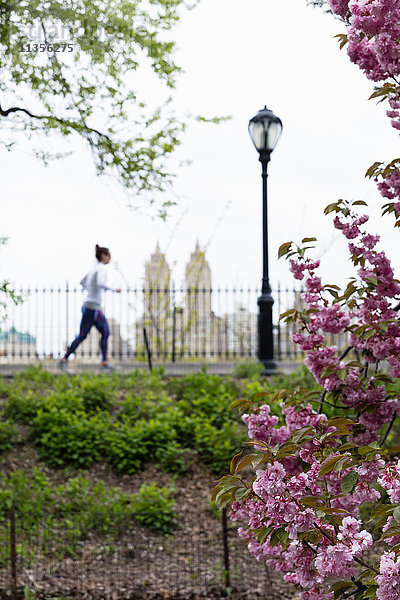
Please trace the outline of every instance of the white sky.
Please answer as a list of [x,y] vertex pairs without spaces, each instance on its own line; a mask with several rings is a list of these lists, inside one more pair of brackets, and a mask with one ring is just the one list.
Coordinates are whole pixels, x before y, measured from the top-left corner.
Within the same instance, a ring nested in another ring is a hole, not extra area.
[[[177,285],[181,284],[185,265],[198,237],[202,247],[209,242],[206,253],[212,269],[213,285],[259,285],[262,271],[261,192],[261,168],[247,131],[248,120],[266,103],[283,120],[284,132],[271,160],[269,175],[270,270],[272,283],[293,284],[285,262],[275,260],[280,243],[314,234],[320,239],[318,254],[323,256],[325,281],[350,275],[345,246],[323,213],[324,206],[340,197],[368,200],[377,215],[380,199],[374,184],[363,179],[364,171],[376,160],[389,160],[398,155],[398,136],[384,113],[384,107],[368,100],[373,86],[339,48],[333,36],[343,30],[342,24],[321,11],[307,8],[304,0],[202,0],[197,8],[184,16],[175,33],[179,48],[177,59],[186,72],[178,80],[175,106],[183,113],[211,115],[233,115],[233,119],[219,126],[197,124],[189,129],[176,160],[192,160],[194,164],[179,170],[174,192],[180,200],[166,223],[150,217],[147,210],[135,211],[126,208],[125,194],[112,182],[96,178],[89,152],[77,142],[74,156],[47,168],[26,153],[0,151],[1,195],[2,214],[0,234],[11,237],[0,256],[0,278],[7,278],[19,285],[77,283],[92,262],[94,244],[110,246],[112,255],[132,287],[142,283],[145,263],[158,240],[172,268]],[[384,245],[397,269],[400,265],[397,235],[392,229],[390,219],[376,216],[371,231],[380,231]],[[146,98],[159,95],[159,88],[149,77],[143,76],[141,94]]]

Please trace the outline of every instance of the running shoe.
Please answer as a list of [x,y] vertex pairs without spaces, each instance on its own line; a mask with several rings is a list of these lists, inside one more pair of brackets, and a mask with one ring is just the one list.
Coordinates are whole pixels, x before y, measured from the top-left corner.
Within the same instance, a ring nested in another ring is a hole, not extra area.
[[120,367],[112,364],[101,365],[101,372],[111,374],[109,373],[114,373],[120,370]]
[[74,373],[69,367],[67,362],[65,361],[60,360],[58,364],[59,367],[62,372],[68,375],[74,375]]

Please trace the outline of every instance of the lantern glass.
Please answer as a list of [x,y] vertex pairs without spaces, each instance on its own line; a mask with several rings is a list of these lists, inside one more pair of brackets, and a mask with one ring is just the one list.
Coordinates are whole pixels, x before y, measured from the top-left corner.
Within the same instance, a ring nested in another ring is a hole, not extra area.
[[249,122],[249,132],[256,149],[260,152],[272,152],[280,136],[282,129],[282,123],[280,119],[274,115],[274,113],[265,107]]

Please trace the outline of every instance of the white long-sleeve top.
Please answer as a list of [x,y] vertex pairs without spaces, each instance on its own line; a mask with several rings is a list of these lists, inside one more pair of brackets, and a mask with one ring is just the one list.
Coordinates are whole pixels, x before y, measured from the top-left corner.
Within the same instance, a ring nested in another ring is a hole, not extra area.
[[82,286],[86,291],[86,298],[84,304],[85,307],[93,310],[100,310],[103,293],[106,290],[116,291],[116,288],[110,287],[107,283],[107,277],[106,266],[104,263],[98,262],[84,277],[80,282]]

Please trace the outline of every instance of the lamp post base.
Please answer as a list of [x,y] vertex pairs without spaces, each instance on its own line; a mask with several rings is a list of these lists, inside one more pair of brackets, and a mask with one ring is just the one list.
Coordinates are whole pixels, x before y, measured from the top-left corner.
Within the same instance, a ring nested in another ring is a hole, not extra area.
[[260,360],[260,362],[264,367],[264,369],[261,374],[264,376],[270,376],[276,374],[277,370],[277,364],[274,360],[270,360],[266,359],[267,360]]

